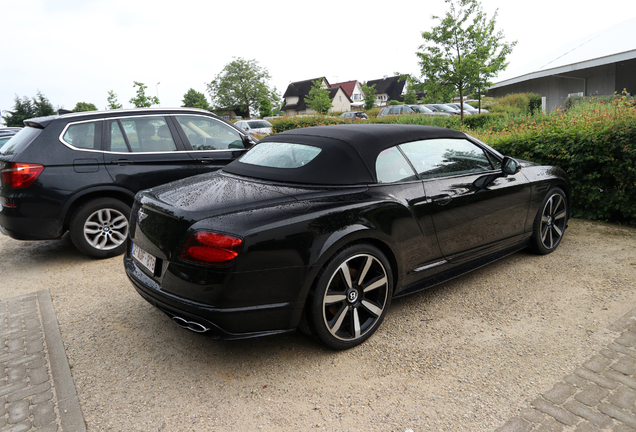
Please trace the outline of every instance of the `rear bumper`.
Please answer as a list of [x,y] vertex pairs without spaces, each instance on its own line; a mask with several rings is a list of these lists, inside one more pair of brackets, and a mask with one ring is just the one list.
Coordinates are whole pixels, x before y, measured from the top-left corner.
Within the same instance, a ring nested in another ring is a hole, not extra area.
[[2,208],[0,211],[0,232],[8,236],[17,240],[47,240],[60,238],[64,234],[63,227],[63,221],[59,219],[14,217],[10,213],[12,209]]
[[215,339],[227,340],[244,339],[294,331],[296,326],[292,324],[298,322],[304,306],[303,302],[295,303],[291,302],[287,303],[265,304],[253,306],[226,308],[219,308],[185,299],[162,291],[158,283],[144,273],[127,254],[124,258],[125,269],[129,279],[139,294],[148,302],[180,323],[188,322],[198,329],[202,327],[208,330],[204,332],[196,331]]

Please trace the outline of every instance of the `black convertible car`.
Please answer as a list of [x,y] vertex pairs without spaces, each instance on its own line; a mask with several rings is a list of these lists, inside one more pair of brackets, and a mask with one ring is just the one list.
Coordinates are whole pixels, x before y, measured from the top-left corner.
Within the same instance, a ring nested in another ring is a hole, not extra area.
[[362,343],[376,331],[387,312],[392,298],[415,292],[463,274],[528,246],[543,255],[555,251],[563,236],[569,215],[570,182],[562,169],[511,159],[464,133],[447,129],[408,125],[355,124],[299,129],[267,137],[251,150],[216,173],[204,174],[137,193],[131,216],[128,249],[124,259],[127,274],[138,292],[182,327],[222,339],[238,339],[285,332],[299,328],[334,349],[346,349]]

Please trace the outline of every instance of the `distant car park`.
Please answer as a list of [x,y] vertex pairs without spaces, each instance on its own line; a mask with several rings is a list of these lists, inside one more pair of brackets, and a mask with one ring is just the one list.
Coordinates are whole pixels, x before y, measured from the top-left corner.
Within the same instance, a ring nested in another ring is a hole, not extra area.
[[383,117],[400,115],[411,114],[416,114],[416,111],[408,105],[392,105],[382,108],[378,114],[378,117]]

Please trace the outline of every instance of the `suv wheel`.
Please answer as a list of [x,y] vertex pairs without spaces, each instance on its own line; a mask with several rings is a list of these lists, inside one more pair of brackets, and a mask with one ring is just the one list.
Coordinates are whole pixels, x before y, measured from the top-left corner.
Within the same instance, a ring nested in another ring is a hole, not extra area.
[[122,254],[125,250],[129,226],[128,221],[131,208],[121,201],[113,198],[99,198],[86,203],[78,209],[71,220],[70,231],[72,242],[83,253],[96,258],[105,258]]

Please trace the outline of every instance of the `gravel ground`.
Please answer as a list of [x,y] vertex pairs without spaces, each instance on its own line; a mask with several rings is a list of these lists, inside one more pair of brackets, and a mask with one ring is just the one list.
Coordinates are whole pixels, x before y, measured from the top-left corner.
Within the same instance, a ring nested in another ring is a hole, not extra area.
[[59,241],[20,242],[0,237],[0,295],[5,298],[48,288],[52,298],[88,431],[406,431],[492,431],[617,336],[606,327],[636,306],[636,229],[573,219],[557,252],[541,257],[522,252],[448,283],[394,302],[380,330],[366,344],[343,353],[328,350],[298,333],[246,341],[217,342],[179,328],[139,296],[127,280],[120,257],[101,261],[87,258],[75,250],[67,237]]

